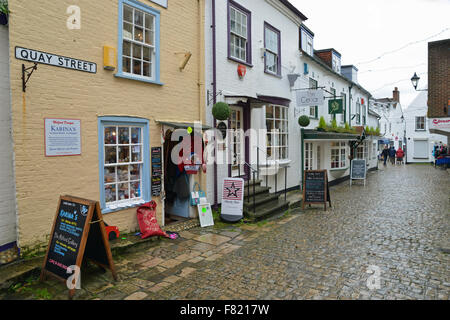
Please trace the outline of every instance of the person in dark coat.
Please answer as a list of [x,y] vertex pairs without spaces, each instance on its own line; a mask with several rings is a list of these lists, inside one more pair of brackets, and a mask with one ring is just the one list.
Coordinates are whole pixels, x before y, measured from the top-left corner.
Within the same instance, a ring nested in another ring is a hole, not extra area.
[[392,147],[389,150],[389,156],[391,164],[394,165],[395,163],[395,159],[396,151],[394,146],[390,146]]
[[387,145],[386,145],[382,152],[383,160],[384,160],[384,164],[386,167],[386,162],[389,155],[389,150]]

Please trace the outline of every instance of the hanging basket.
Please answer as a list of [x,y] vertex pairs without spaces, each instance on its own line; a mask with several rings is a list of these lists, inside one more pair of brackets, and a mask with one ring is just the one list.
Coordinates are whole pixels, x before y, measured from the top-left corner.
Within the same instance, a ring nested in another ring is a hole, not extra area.
[[302,127],[306,127],[310,124],[310,120],[308,116],[304,115],[300,116],[298,120],[298,124]]
[[212,113],[215,119],[223,121],[228,119],[231,113],[231,109],[230,109],[229,105],[223,102],[219,102],[215,104],[212,109]]
[[4,13],[0,13],[0,25],[7,25],[8,23],[8,15]]

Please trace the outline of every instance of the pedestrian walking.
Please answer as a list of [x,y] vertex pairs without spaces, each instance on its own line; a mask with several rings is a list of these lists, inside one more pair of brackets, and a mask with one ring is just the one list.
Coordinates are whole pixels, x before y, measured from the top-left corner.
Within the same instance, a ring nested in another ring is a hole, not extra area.
[[399,147],[396,153],[396,161],[400,163],[401,165],[403,162],[404,152],[401,147]]
[[390,161],[392,165],[395,165],[395,159],[396,151],[394,146],[390,146],[392,147],[389,150],[389,155]]
[[386,162],[389,155],[389,150],[387,145],[386,145],[382,152],[383,159],[384,163],[384,166],[386,166]]

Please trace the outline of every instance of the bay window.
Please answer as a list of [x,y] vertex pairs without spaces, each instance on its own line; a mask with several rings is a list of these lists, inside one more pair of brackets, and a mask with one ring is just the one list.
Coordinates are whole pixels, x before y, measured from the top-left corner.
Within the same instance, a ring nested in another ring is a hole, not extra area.
[[341,168],[345,168],[346,166],[346,146],[345,142],[331,142],[331,149],[330,147],[331,155],[331,168],[334,169]]

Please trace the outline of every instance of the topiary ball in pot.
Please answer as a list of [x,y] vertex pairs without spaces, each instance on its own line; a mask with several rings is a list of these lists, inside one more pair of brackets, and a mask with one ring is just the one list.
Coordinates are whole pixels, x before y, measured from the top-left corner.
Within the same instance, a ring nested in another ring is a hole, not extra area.
[[215,104],[212,109],[212,113],[215,119],[224,121],[228,119],[231,113],[231,109],[230,109],[229,105],[223,102],[219,102]]
[[306,127],[310,124],[310,120],[308,116],[304,115],[300,116],[298,120],[298,124],[303,127]]

